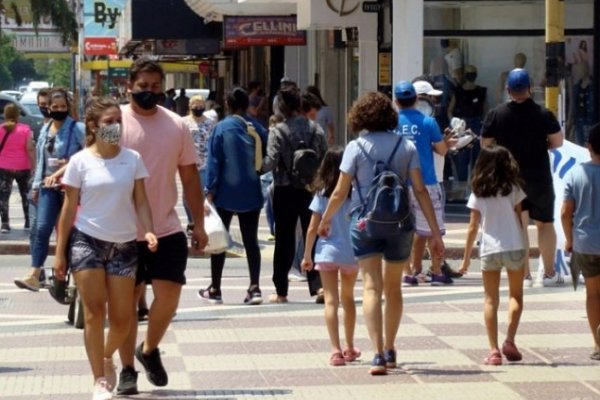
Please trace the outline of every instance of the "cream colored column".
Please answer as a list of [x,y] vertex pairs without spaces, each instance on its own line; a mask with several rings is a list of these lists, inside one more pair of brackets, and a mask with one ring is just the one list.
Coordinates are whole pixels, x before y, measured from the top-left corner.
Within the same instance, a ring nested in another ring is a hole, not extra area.
[[392,57],[393,67],[392,66],[394,84],[401,80],[411,80],[415,77],[423,74],[423,41],[424,19],[424,0],[395,0],[393,3],[393,53]]

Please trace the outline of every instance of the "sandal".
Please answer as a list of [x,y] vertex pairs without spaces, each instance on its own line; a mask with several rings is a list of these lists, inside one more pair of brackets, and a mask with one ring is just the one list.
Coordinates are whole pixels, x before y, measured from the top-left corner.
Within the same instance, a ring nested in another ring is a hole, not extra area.
[[356,360],[361,357],[361,352],[359,348],[355,347],[351,348],[348,348],[343,351],[343,358],[344,358],[346,362],[352,362]]
[[600,350],[596,350],[592,352],[589,357],[590,357],[591,360],[600,361]]
[[492,350],[488,356],[488,357],[484,358],[484,364],[487,365],[502,365],[502,356],[499,350],[497,349],[493,349],[495,350]]
[[514,362],[521,361],[522,359],[522,355],[519,351],[514,343],[514,342],[507,340],[506,339],[502,347],[502,352],[509,362]]
[[271,303],[276,304],[281,304],[286,303],[288,302],[287,297],[276,295],[278,294],[274,293],[270,295],[268,300],[270,304]]
[[344,366],[345,364],[345,358],[342,353],[343,352],[338,351],[334,351],[331,355],[329,360],[329,364],[332,366]]

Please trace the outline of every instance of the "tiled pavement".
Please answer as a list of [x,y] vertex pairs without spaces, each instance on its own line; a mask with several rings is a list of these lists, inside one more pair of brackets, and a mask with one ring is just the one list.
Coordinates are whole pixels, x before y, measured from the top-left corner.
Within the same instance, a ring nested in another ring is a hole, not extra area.
[[[451,287],[434,288],[426,286],[404,289],[405,312],[397,341],[399,368],[384,377],[370,377],[367,372],[372,353],[360,308],[361,282],[356,289],[358,316],[356,343],[363,351],[363,359],[344,367],[328,367],[329,346],[322,316],[322,306],[315,305],[308,295],[305,283],[291,283],[290,304],[250,306],[241,305],[247,283],[247,272],[243,258],[227,261],[223,288],[224,306],[210,306],[196,299],[197,289],[207,286],[210,273],[207,260],[192,258],[180,307],[161,347],[164,362],[170,374],[170,384],[165,388],[153,388],[141,373],[139,381],[142,394],[130,398],[145,399],[435,399],[451,400],[510,399],[580,400],[600,398],[600,363],[589,360],[592,338],[585,319],[584,290],[574,291],[569,287],[547,289],[535,288],[526,290],[525,309],[517,341],[524,355],[523,362],[495,367],[482,366],[487,346],[482,314],[482,292],[479,274],[474,271]],[[2,256],[4,267],[0,267],[0,398],[15,400],[50,399],[89,399],[92,380],[84,351],[82,332],[64,324],[66,308],[54,302],[46,292],[34,293],[17,290],[12,283],[12,278],[22,273],[26,257]],[[262,287],[265,298],[273,289],[270,280],[270,259],[264,259]],[[505,329],[505,301],[499,316],[501,330]],[[503,280],[501,293],[506,294],[506,284]]]

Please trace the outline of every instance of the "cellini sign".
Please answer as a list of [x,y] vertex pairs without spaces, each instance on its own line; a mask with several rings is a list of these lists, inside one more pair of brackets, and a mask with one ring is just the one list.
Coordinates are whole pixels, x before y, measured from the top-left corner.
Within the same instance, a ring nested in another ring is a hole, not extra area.
[[354,3],[350,2],[346,0],[326,0],[327,5],[329,8],[340,16],[345,16],[349,15],[353,13],[358,9],[360,5],[360,1],[354,1]]

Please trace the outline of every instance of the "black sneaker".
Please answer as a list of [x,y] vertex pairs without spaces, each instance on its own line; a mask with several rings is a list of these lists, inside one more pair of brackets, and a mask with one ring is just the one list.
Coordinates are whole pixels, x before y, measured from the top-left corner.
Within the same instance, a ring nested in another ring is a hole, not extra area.
[[262,303],[262,295],[260,290],[257,285],[253,288],[248,290],[246,296],[244,300],[244,304],[251,305],[258,305]]
[[133,367],[127,366],[120,371],[119,377],[119,382],[117,388],[117,395],[134,395],[138,394],[137,381],[138,373]]
[[156,386],[162,387],[168,385],[168,376],[162,364],[160,353],[158,348],[154,349],[151,353],[147,355],[143,354],[143,342],[136,348],[135,355],[136,359],[142,364],[145,369],[146,375],[149,382]]
[[211,286],[207,287],[209,288],[204,289],[200,289],[197,293],[198,298],[199,298],[208,302],[212,304],[223,304],[222,296],[221,294],[221,290],[219,289],[215,289]]
[[464,275],[463,274],[451,268],[449,264],[445,261],[443,261],[443,263],[441,267],[441,271],[448,277],[453,278],[460,278]]
[[1,233],[10,233],[11,231],[11,229],[8,223],[2,223],[0,229]]

